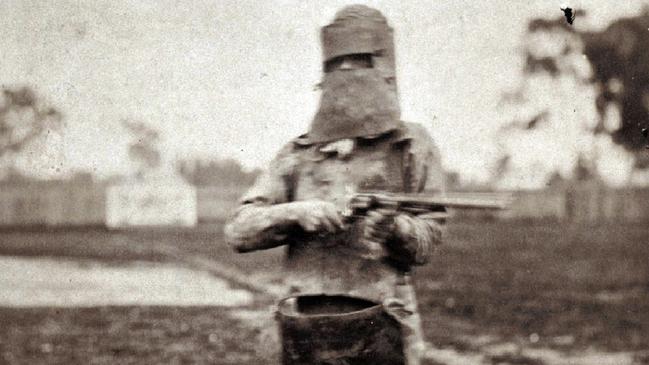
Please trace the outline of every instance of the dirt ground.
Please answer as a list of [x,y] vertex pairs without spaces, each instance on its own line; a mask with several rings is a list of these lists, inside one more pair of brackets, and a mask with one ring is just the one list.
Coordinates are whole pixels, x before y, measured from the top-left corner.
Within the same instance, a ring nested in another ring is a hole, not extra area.
[[[448,242],[430,264],[416,271],[417,290],[427,338],[443,356],[445,350],[458,354],[481,354],[481,360],[493,364],[553,364],[532,356],[548,349],[566,355],[580,355],[589,364],[587,354],[596,353],[624,354],[624,362],[611,355],[611,364],[649,364],[649,266],[648,225],[583,226],[551,222],[464,222],[449,226]],[[277,364],[277,340],[272,325],[272,304],[265,298],[246,308],[190,307],[4,308],[0,308],[0,364],[49,364],[160,363]],[[110,232],[100,229],[42,231],[37,229],[0,232],[0,255],[59,256],[115,262],[135,260],[175,261],[160,248],[172,247],[191,257],[196,256],[229,266],[247,274],[270,282],[281,277],[281,249],[239,256],[223,245],[220,225],[209,225],[194,230]]]
[[200,364],[204,363],[225,364],[278,364],[275,348],[263,347],[265,334],[258,329],[250,327],[229,313],[229,309],[218,307],[119,307],[18,309],[0,308],[0,364]]

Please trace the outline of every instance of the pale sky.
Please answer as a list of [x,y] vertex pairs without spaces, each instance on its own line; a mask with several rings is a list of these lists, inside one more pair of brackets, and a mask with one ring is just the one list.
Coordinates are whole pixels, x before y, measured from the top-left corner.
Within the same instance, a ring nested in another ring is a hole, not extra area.
[[[492,135],[507,119],[498,105],[503,93],[519,84],[521,75],[521,40],[530,17],[561,15],[561,5],[588,11],[588,18],[576,19],[577,26],[605,27],[615,17],[634,14],[648,1],[616,2],[606,0],[584,1],[330,1],[325,5],[318,1],[174,1],[170,0],[50,1],[0,0],[0,82],[4,85],[29,84],[66,115],[66,127],[49,139],[44,155],[34,155],[24,163],[27,168],[45,175],[53,171],[92,170],[103,176],[128,167],[126,151],[128,136],[119,123],[123,118],[141,120],[161,129],[166,160],[182,157],[235,157],[249,167],[263,167],[286,141],[306,131],[317,107],[319,94],[314,88],[321,76],[320,27],[330,22],[337,9],[351,3],[366,3],[381,10],[395,30],[399,89],[403,119],[425,125],[440,147],[445,166],[473,179],[485,178],[499,151]],[[568,162],[563,154],[539,146],[524,152],[562,167]],[[589,96],[579,95],[574,94],[590,104]]]

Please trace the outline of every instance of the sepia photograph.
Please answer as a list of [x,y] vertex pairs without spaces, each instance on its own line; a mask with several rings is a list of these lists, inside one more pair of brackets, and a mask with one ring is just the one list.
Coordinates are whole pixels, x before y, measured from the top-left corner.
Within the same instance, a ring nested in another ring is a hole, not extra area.
[[193,0],[0,0],[0,364],[439,365],[649,365],[649,1],[569,0],[508,1],[392,0]]

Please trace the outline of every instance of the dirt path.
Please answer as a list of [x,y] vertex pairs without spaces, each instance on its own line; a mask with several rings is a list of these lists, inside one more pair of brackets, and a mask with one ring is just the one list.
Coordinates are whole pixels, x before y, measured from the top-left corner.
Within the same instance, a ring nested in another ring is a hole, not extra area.
[[282,286],[272,281],[278,279],[269,275],[251,274],[245,273],[232,266],[194,254],[189,253],[169,244],[162,244],[156,249],[162,254],[173,259],[174,261],[181,262],[193,269],[203,271],[227,280],[238,286],[248,289],[257,294],[269,297],[268,299],[279,299],[283,292]]
[[232,288],[227,279],[212,275],[205,271],[196,270],[172,263],[156,263],[136,261],[118,264],[89,260],[81,260],[0,256],[0,306],[11,307],[82,307],[116,305],[216,306],[237,307],[249,305],[254,297],[248,290]]
[[628,352],[611,353],[599,351],[592,349],[581,352],[563,352],[548,348],[524,348],[512,343],[505,342],[482,347],[478,351],[466,352],[459,352],[453,349],[443,349],[429,348],[425,357],[446,365],[503,364],[538,365],[634,365],[647,364],[642,359],[646,360],[645,354]]

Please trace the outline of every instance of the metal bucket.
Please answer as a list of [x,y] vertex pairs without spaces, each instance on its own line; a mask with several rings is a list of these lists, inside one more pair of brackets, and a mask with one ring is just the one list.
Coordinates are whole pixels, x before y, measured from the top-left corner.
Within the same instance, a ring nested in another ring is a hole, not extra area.
[[381,304],[355,297],[340,295],[308,295],[289,297],[279,302],[277,314],[283,345],[282,357],[284,365],[306,365],[321,364],[334,365],[389,364],[400,365],[404,364],[403,348],[400,327],[397,321],[385,313]]

